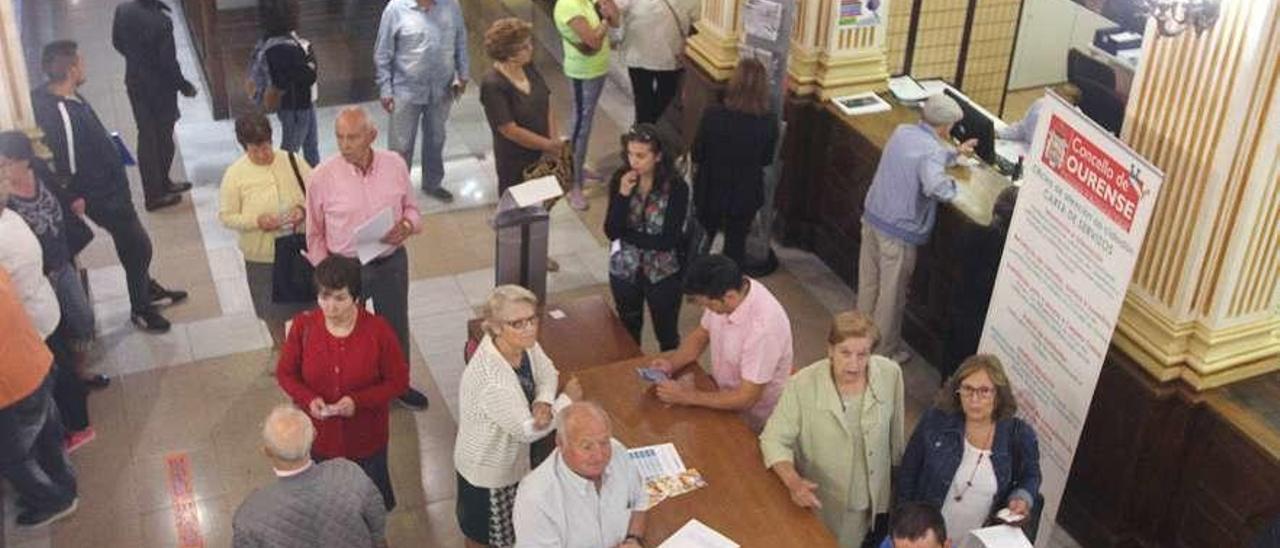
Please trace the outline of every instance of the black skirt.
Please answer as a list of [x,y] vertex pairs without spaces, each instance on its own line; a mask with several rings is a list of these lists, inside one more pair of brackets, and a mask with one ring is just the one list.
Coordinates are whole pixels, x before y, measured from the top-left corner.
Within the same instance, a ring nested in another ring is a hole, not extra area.
[[515,537],[512,516],[513,506],[517,491],[518,484],[493,489],[474,486],[461,475],[457,473],[457,496],[456,515],[462,532],[469,539],[477,543],[494,547],[506,547],[515,545]]

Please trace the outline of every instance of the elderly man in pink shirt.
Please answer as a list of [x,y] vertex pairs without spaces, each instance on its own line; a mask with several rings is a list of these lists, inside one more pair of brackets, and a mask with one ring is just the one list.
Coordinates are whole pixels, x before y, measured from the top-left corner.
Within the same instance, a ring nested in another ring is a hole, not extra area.
[[[388,208],[396,222],[380,240],[392,248],[362,266],[362,285],[364,293],[372,298],[375,312],[386,319],[395,331],[403,356],[409,360],[408,317],[407,308],[408,286],[407,253],[402,245],[408,237],[421,231],[421,216],[411,189],[409,173],[403,158],[394,152],[371,148],[378,133],[361,107],[349,107],[342,111],[336,121],[335,130],[340,156],[328,158],[315,168],[307,181],[306,212],[307,256],[315,265],[331,254],[356,258],[356,233],[359,227]],[[407,407],[420,410],[428,406],[427,398],[411,386],[398,400]]]
[[734,261],[723,255],[712,255],[697,259],[689,265],[683,284],[684,293],[705,309],[699,326],[686,336],[676,350],[659,355],[650,365],[673,376],[689,364],[693,364],[707,347],[711,347],[711,374],[719,388],[713,391],[704,391],[673,381],[659,382],[656,394],[663,402],[738,411],[753,430],[759,432],[770,415],[791,372],[793,361],[792,334],[789,318],[782,306],[763,284],[744,275]]

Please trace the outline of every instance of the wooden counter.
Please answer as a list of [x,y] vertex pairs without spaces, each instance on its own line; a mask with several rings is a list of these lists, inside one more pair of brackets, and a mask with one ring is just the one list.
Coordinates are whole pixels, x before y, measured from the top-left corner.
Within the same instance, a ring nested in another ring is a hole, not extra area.
[[[863,204],[885,144],[898,125],[916,123],[919,112],[892,102],[892,111],[860,116],[846,116],[829,102],[817,102],[813,99],[791,97],[786,101],[787,133],[783,148],[783,178],[776,197],[777,218],[775,232],[785,245],[798,247],[815,253],[852,288],[857,288],[857,269]],[[952,169],[948,172],[959,182],[960,195],[955,202],[940,205],[933,236],[919,251],[917,264],[909,289],[903,332],[907,342],[931,363],[945,372],[955,365],[947,344],[957,288],[964,286],[964,275],[960,265],[966,243],[985,236],[984,228],[990,223],[992,203],[1010,181],[985,166]]]
[[[696,518],[745,547],[836,546],[835,540],[815,514],[793,505],[785,486],[764,466],[757,438],[736,414],[702,408],[666,405],[657,400],[649,384],[640,379],[634,369],[648,364],[648,358],[641,357],[590,368],[577,373],[587,397],[600,404],[610,413],[613,423],[613,435],[630,448],[672,442],[687,467],[698,469],[708,484],[703,488],[662,502],[648,512],[646,537],[648,546],[656,546],[691,519]],[[705,388],[714,387],[714,382],[699,367],[688,367],[685,374],[695,376],[696,384]]]

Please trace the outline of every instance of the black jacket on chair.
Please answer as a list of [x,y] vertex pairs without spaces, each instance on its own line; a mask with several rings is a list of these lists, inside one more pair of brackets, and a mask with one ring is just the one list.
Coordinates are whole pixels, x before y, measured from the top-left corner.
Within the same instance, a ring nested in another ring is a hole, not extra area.
[[763,168],[772,163],[778,132],[776,120],[772,113],[754,115],[731,110],[721,105],[713,105],[704,111],[692,149],[692,159],[697,165],[694,188],[694,203],[698,218],[704,220],[726,216],[750,216],[764,204]]

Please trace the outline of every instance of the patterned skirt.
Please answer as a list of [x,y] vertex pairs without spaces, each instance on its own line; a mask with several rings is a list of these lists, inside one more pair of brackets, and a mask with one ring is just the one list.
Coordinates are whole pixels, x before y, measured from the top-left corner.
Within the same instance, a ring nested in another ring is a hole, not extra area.
[[516,544],[512,518],[512,510],[517,491],[518,484],[493,489],[474,486],[461,475],[457,473],[457,496],[456,515],[462,532],[469,539],[477,543],[494,547],[508,547]]

